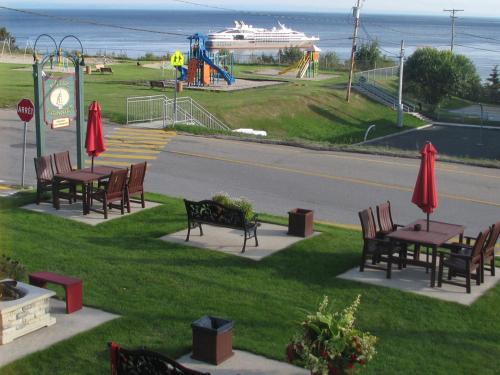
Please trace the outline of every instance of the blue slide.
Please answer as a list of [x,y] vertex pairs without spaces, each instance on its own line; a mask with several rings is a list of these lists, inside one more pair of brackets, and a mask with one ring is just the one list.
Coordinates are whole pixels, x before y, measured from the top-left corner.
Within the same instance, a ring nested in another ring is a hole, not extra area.
[[229,85],[235,84],[235,80],[233,76],[223,69],[215,64],[214,63],[206,54],[206,51],[202,51],[204,52],[201,55],[201,59],[220,74],[225,80],[228,84]]
[[176,68],[180,71],[181,75],[179,79],[179,80],[184,81],[187,79],[187,75],[188,69],[184,67],[181,66]]

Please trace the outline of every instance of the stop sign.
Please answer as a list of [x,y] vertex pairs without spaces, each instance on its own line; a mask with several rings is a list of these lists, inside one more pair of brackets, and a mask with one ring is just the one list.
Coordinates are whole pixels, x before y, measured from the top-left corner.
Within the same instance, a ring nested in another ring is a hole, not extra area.
[[32,102],[28,99],[22,99],[17,105],[17,113],[20,119],[25,122],[29,122],[33,118],[34,112],[34,106]]

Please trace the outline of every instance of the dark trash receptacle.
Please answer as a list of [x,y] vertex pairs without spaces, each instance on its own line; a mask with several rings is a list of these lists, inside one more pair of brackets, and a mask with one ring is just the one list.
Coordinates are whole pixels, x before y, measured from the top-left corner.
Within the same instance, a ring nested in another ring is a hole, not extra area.
[[305,237],[311,236],[313,233],[313,221],[314,223],[313,214],[313,210],[304,209],[296,208],[289,211],[289,215],[288,234],[296,236]]
[[193,336],[192,353],[192,358],[201,361],[217,365],[221,363],[233,355],[232,346],[232,334],[234,322],[231,320],[208,316],[204,316],[191,324]]

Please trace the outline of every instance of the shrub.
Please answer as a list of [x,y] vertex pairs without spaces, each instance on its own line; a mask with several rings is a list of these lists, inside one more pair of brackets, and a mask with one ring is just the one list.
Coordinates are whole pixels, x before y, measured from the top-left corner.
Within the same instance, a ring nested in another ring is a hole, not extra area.
[[19,262],[14,260],[9,257],[2,255],[0,258],[0,280],[3,279],[10,278],[15,280],[19,280],[25,277],[26,271],[25,267]]
[[240,209],[244,214],[245,220],[249,221],[253,218],[254,214],[252,204],[249,200],[243,197],[237,198],[232,198],[229,194],[224,192],[220,192],[213,195],[212,200],[227,207],[231,208]]
[[375,347],[376,337],[355,328],[355,314],[360,303],[359,294],[352,304],[341,312],[333,312],[326,295],[320,304],[317,312],[308,314],[302,323],[300,331],[287,347],[286,352],[288,361],[294,363],[305,366],[313,375],[329,375],[351,373],[357,368],[364,366],[376,353]]

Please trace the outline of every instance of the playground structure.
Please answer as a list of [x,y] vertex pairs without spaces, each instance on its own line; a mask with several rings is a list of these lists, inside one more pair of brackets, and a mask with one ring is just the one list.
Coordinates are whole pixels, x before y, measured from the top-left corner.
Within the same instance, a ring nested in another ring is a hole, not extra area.
[[206,36],[196,33],[188,38],[190,41],[190,47],[188,59],[188,68],[180,67],[177,69],[181,72],[180,80],[187,81],[188,85],[193,86],[209,86],[218,83],[219,79],[224,79],[228,85],[234,84],[235,80],[233,76],[233,55],[228,52],[216,52],[212,53],[207,51],[205,46]]
[[279,72],[279,75],[283,75],[295,70],[297,71],[296,78],[302,79],[305,78],[317,78],[319,71],[319,54],[321,49],[316,46],[312,46],[305,51],[303,57],[296,63]]

